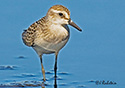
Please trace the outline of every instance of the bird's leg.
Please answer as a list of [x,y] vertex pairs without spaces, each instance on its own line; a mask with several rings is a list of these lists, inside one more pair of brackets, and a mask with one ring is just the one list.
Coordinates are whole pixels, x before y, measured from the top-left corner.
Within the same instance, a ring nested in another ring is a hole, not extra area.
[[42,61],[42,55],[40,55],[41,66],[42,70],[41,68],[43,76],[43,80],[46,81],[45,76],[45,72]]
[[54,68],[55,74],[55,79],[57,76],[56,77],[57,67],[57,60],[58,52],[56,52],[55,55],[55,64]]

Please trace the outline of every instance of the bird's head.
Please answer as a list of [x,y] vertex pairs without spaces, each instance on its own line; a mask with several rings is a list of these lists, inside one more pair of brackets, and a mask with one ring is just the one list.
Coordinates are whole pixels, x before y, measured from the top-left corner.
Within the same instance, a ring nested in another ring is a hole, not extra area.
[[65,25],[69,25],[68,24],[74,27],[80,31],[83,31],[71,20],[70,15],[70,11],[65,7],[61,5],[55,5],[51,7],[48,11],[46,16],[48,20],[55,24]]

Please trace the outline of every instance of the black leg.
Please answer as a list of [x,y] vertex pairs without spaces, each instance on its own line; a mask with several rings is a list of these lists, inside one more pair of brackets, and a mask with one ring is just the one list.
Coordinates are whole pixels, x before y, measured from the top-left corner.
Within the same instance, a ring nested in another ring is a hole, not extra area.
[[57,77],[57,73],[56,75],[57,71],[57,60],[58,52],[56,52],[55,55],[55,64],[54,68],[55,74],[55,79]]
[[40,55],[41,67],[42,72],[43,76],[43,80],[46,81],[45,76],[45,72],[42,61],[42,55]]

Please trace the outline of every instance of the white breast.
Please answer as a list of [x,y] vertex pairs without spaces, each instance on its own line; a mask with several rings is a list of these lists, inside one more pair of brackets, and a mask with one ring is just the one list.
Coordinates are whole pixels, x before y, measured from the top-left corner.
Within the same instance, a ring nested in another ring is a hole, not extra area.
[[67,25],[63,26],[65,27],[58,25],[51,25],[49,28],[51,33],[57,36],[55,38],[52,42],[48,42],[46,41],[42,38],[38,41],[36,41],[36,45],[37,46],[33,47],[38,54],[45,54],[43,53],[47,54],[56,52],[60,50],[67,42],[69,38],[69,29]]

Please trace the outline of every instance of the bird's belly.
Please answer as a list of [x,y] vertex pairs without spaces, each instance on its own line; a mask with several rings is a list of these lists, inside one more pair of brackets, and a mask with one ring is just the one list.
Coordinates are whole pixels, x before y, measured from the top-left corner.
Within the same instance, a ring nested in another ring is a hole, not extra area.
[[33,47],[35,50],[39,55],[44,54],[49,54],[57,52],[62,48],[64,47],[68,40],[68,39],[65,40],[58,43],[53,43],[43,42],[38,44]]
[[51,44],[49,47],[49,49],[51,49],[55,51],[59,51],[62,47],[63,48],[65,44],[66,44],[68,40],[64,40],[66,41],[62,41],[59,43],[55,44]]

